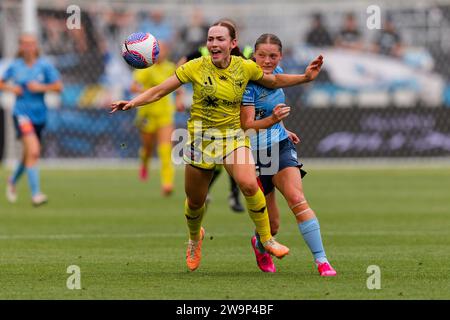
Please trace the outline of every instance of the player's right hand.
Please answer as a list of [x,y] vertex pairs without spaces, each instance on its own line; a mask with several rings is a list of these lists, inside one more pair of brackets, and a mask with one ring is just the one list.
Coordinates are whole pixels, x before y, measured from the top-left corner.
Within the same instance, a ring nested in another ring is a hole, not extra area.
[[111,109],[110,113],[113,113],[119,110],[121,111],[125,111],[133,108],[134,106],[134,104],[130,101],[121,100],[119,101],[113,102],[110,107]]
[[321,68],[323,64],[323,56],[321,55],[320,54],[317,58],[308,65],[305,71],[305,76],[308,82],[309,81],[313,81],[317,77],[320,72]]
[[277,123],[288,116],[290,112],[290,107],[289,107],[284,104],[279,104],[275,106],[272,113],[272,117],[275,123]]
[[295,133],[290,131],[286,129],[286,131],[288,135],[289,140],[291,140],[294,144],[298,144],[301,140],[300,139]]
[[10,91],[16,95],[17,96],[21,96],[23,94],[23,90],[21,86],[15,85],[14,85],[10,87]]

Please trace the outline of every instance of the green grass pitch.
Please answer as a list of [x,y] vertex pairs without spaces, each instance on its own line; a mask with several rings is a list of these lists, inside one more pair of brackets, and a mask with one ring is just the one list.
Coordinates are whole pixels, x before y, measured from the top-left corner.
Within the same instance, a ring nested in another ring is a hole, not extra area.
[[[187,271],[184,260],[187,237],[187,229],[183,217],[184,185],[183,170],[177,170],[176,193],[169,199],[160,197],[158,171],[151,171],[151,181],[142,184],[137,178],[137,170],[42,170],[43,188],[51,200],[45,207],[33,208],[30,203],[26,177],[19,183],[19,202],[13,205],[6,202],[2,191],[0,202],[0,299],[296,299],[450,299],[450,168],[423,169],[419,168],[328,169],[311,167],[304,183],[306,196],[319,218],[326,253],[339,275],[335,278],[320,278],[312,262],[312,258],[282,197],[278,194],[282,217],[278,240],[292,249],[284,260],[276,260],[277,274],[264,274],[257,268],[250,243],[253,228],[249,215],[232,213],[227,205],[228,180],[223,173],[212,191],[213,198],[204,221],[206,232],[201,267],[193,273]],[[81,271],[81,290],[69,290],[66,286],[69,265],[78,265]],[[378,265],[381,271],[381,290],[369,290],[366,285],[369,265]],[[1,182],[6,180],[7,173],[3,167],[0,173]]]

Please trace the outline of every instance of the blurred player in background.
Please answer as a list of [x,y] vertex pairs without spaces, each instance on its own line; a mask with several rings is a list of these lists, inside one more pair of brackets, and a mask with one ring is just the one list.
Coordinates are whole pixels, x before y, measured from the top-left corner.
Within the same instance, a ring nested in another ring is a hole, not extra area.
[[[185,189],[187,197],[185,204],[185,215],[189,233],[189,239],[186,255],[187,266],[192,271],[197,269],[201,260],[201,248],[205,232],[202,223],[205,210],[205,203],[210,182],[217,163],[223,164],[228,173],[235,179],[245,197],[248,211],[265,250],[278,258],[282,258],[289,253],[289,249],[275,240],[271,234],[265,198],[257,183],[254,161],[250,149],[250,142],[241,129],[240,116],[240,105],[247,82],[253,80],[265,86],[273,88],[286,87],[305,83],[314,79],[318,72],[299,75],[274,74],[264,74],[261,68],[253,61],[231,54],[238,50],[235,27],[225,22],[218,22],[211,26],[208,32],[207,43],[210,56],[192,60],[176,69],[175,74],[161,84],[148,90],[130,101],[116,101],[111,106],[111,112],[131,109],[155,101],[179,88],[183,83],[192,83],[194,92],[190,118],[188,122],[189,141],[184,151],[185,169]],[[322,64],[322,57],[318,57],[311,65],[313,70],[318,70]],[[216,130],[214,137],[209,137],[207,132],[212,129]]]
[[[238,187],[232,176],[229,176],[230,188],[230,193],[228,197],[228,202],[231,209],[235,212],[239,213],[245,211],[245,210],[241,203],[240,196],[240,192]],[[206,45],[201,45],[195,49],[187,55],[180,58],[176,66],[180,66],[185,63],[194,59],[199,58],[203,56],[209,56],[209,51]],[[217,165],[214,170],[214,174],[212,178],[209,187],[210,189],[214,183],[220,175],[223,169],[223,166]],[[253,51],[250,46],[245,46],[242,52],[239,49],[239,55],[247,59],[251,58]],[[232,19],[227,18],[219,20],[219,22],[225,22],[231,24],[236,30],[236,24]],[[210,196],[208,193],[207,202],[211,201],[210,200]]]
[[63,87],[59,73],[49,62],[40,56],[37,38],[30,34],[25,34],[20,37],[17,57],[6,70],[0,81],[0,89],[12,92],[17,96],[13,112],[13,119],[18,139],[22,140],[23,150],[23,155],[18,165],[8,180],[6,194],[8,200],[13,203],[17,201],[16,185],[23,173],[27,173],[29,185],[31,192],[32,204],[38,206],[47,202],[47,196],[40,191],[40,178],[37,163],[40,157],[42,133],[46,123],[47,108],[44,99],[44,93],[51,91],[61,92]]
[[[321,276],[335,276],[336,273],[327,260],[322,242],[319,223],[313,211],[309,206],[303,193],[302,178],[305,172],[300,168],[304,165],[298,163],[296,150],[294,144],[299,142],[298,136],[286,130],[280,121],[289,115],[290,107],[285,106],[285,96],[282,89],[269,89],[251,81],[246,88],[242,101],[241,124],[244,130],[253,129],[259,132],[251,137],[251,143],[256,161],[256,166],[260,173],[258,179],[265,195],[269,214],[272,236],[276,235],[279,228],[279,210],[276,203],[275,192],[275,187],[282,193],[296,218],[299,230],[312,253],[319,272]],[[284,72],[278,65],[282,57],[282,44],[279,38],[272,34],[262,34],[255,43],[255,61],[263,70],[267,74],[279,74]],[[251,240],[259,268],[265,272],[275,272],[276,268],[270,256],[262,246],[258,233]],[[264,173],[264,168],[272,165],[261,161],[262,150],[271,157],[271,161],[278,161],[277,172],[273,174]],[[305,73],[318,72],[316,67],[309,65]],[[278,154],[269,154],[270,150],[278,150]]]
[[[174,119],[175,105],[182,105],[182,87],[176,91],[175,104],[169,94],[157,101],[139,108],[137,111],[135,123],[140,132],[141,141],[140,156],[141,164],[139,174],[140,180],[145,181],[148,177],[148,167],[156,144],[161,165],[161,182],[162,194],[166,196],[170,195],[173,191],[174,169],[171,158],[171,154],[172,146],[171,137],[174,127]],[[174,63],[168,60],[168,44],[164,42],[159,42],[160,50],[158,59],[154,65],[150,68],[135,70],[133,76],[134,80],[131,89],[132,93],[141,93],[150,88],[158,85],[174,74],[176,67]]]

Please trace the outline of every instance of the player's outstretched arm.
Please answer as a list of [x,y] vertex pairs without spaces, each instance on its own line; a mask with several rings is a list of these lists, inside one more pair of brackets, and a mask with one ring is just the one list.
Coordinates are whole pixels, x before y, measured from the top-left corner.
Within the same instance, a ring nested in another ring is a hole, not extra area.
[[306,69],[304,74],[264,74],[263,78],[257,82],[262,85],[269,88],[281,88],[293,86],[309,82],[314,80],[318,75],[321,69],[323,62],[323,57],[324,56],[320,55],[310,63]]
[[123,100],[117,101],[112,103],[110,107],[111,109],[111,113],[121,110],[124,111],[147,104],[154,102],[169,94],[179,88],[182,84],[174,74],[159,85],[151,88],[145,91],[133,99],[129,101]]

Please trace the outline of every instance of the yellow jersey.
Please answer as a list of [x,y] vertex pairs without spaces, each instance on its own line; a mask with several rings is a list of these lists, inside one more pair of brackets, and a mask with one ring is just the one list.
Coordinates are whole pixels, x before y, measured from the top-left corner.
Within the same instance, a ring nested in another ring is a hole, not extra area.
[[263,76],[263,71],[254,61],[245,59],[237,56],[231,56],[231,61],[228,67],[223,69],[217,67],[213,64],[210,55],[191,60],[176,69],[175,73],[180,82],[185,83],[191,82],[193,86],[193,103],[191,109],[191,113],[188,123],[188,128],[191,135],[194,133],[194,125],[197,133],[199,129],[199,123],[201,123],[201,131],[202,135],[207,129],[219,129],[220,135],[225,136],[227,130],[235,131],[241,129],[240,122],[240,110],[242,97],[249,80],[260,80]]
[[[142,86],[145,90],[158,85],[174,74],[176,68],[175,64],[167,60],[160,63],[157,63],[150,67],[145,69],[139,69],[134,71],[133,75],[133,79]],[[167,95],[157,101],[138,108],[138,114],[147,115],[158,115],[166,113],[169,114],[173,114],[175,109],[172,95]]]

